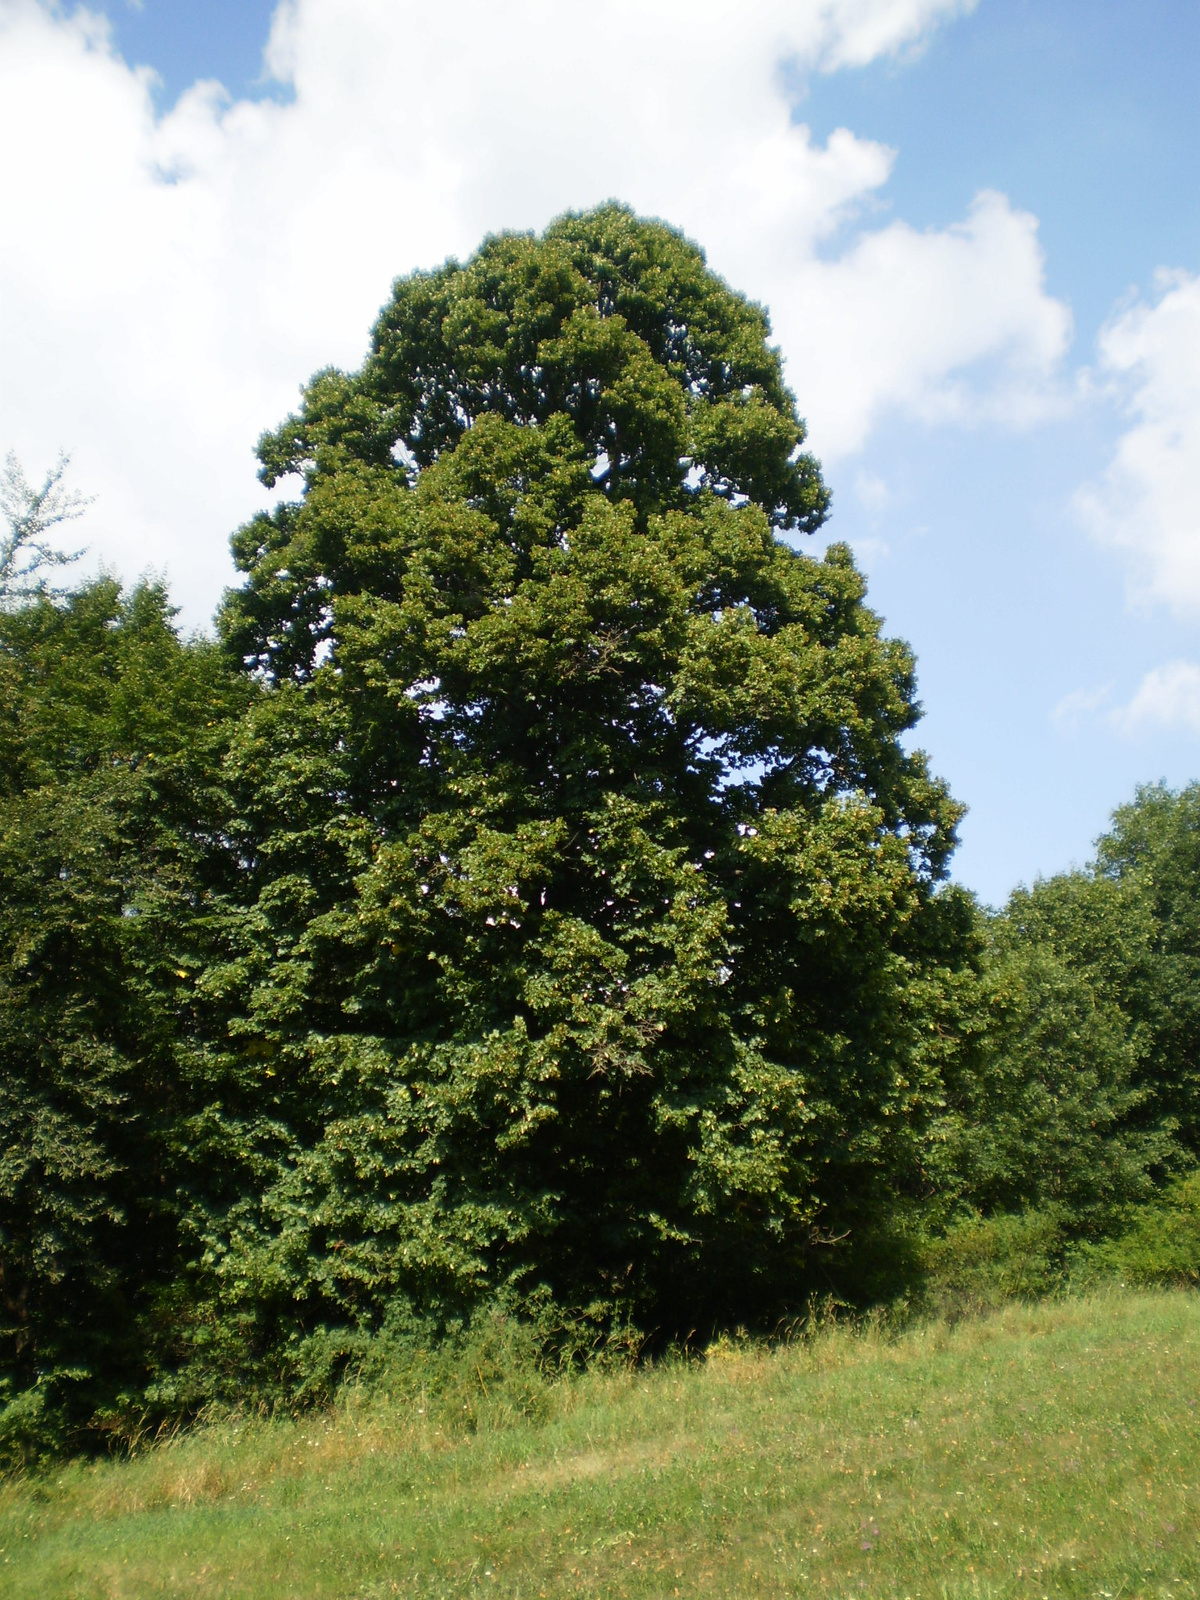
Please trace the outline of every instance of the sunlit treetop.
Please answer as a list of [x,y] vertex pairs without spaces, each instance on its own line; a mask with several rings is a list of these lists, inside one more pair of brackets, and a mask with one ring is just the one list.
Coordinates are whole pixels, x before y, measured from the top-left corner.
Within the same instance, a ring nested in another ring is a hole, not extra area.
[[642,514],[681,506],[704,489],[730,501],[755,501],[778,529],[814,531],[825,518],[830,499],[815,460],[801,449],[805,435],[764,310],[733,291],[707,267],[702,250],[664,223],[642,221],[621,205],[610,204],[589,213],[564,216],[541,236],[507,234],[489,238],[471,259],[399,279],[375,327],[369,358],[357,375],[325,369],[307,386],[300,413],[260,441],[261,475],[269,486],[290,472],[312,473],[348,455],[379,464],[393,460],[410,473],[430,465],[486,413],[523,425],[566,416],[591,460],[593,480],[614,500],[631,500]]

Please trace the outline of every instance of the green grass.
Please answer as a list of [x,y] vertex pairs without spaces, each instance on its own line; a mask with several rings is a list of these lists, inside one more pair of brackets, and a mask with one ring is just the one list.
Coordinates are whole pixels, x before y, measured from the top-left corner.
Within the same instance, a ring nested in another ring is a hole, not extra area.
[[335,1413],[296,1422],[222,1423],[152,1448],[131,1461],[78,1466],[0,1489],[0,1591],[7,1599],[154,1595],[251,1597],[536,1596],[1084,1596],[1115,1599],[1200,1595],[1200,1298],[1181,1292],[1103,1295],[1006,1310],[982,1320],[913,1328],[900,1336],[833,1330],[786,1350],[720,1346],[707,1362],[565,1380],[544,1392],[536,1422],[484,1392],[462,1400],[477,1431],[461,1431],[431,1404],[351,1396]]

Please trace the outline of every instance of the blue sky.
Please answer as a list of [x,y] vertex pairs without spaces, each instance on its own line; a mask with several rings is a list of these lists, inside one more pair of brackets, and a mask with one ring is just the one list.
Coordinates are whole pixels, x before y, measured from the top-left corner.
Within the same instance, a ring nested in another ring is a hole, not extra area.
[[[1200,226],[1200,7],[1183,0],[880,0],[830,7],[645,1],[613,12],[626,52],[576,86],[587,9],[456,0],[437,16],[398,0],[299,0],[264,71],[272,4],[108,0],[109,36],[37,0],[0,0],[0,43],[42,87],[38,103],[86,104],[95,171],[75,146],[50,151],[15,204],[36,210],[48,182],[79,183],[87,305],[44,263],[10,262],[13,313],[0,338],[9,372],[54,342],[72,301],[67,378],[30,381],[20,406],[0,395],[0,429],[33,460],[66,443],[102,507],[92,533],[98,556],[129,576],[148,566],[167,571],[188,623],[202,624],[228,575],[227,531],[256,505],[248,447],[318,364],[356,362],[391,275],[469,249],[486,227],[542,225],[556,210],[616,193],[685,225],[736,284],[766,298],[836,498],[828,535],[854,543],[886,626],[915,646],[926,716],[918,737],[969,811],[955,873],[994,904],[1016,883],[1084,861],[1109,812],[1142,781],[1200,778],[1200,484]],[[730,84],[714,119],[663,89],[652,51],[671,44],[671,16],[692,19],[680,42],[701,100]],[[438,85],[461,83],[466,131],[438,121]],[[671,113],[647,121],[647,83]],[[793,133],[771,122],[773,95]],[[158,75],[150,91],[130,67]]]
[[102,9],[111,23],[116,45],[128,62],[152,66],[160,81],[156,94],[161,102],[172,103],[199,79],[217,79],[234,97],[271,92],[271,85],[264,82],[263,55],[275,6],[272,0],[130,0],[110,0]]
[[[871,442],[871,469],[898,489],[887,510],[871,515],[842,489],[833,526],[839,535],[886,541],[888,554],[866,554],[874,602],[917,648],[926,718],[919,735],[970,809],[958,875],[995,901],[1014,881],[1081,861],[1111,809],[1146,780],[1182,784],[1200,777],[1200,741],[1171,727],[1122,740],[1106,726],[1058,727],[1053,708],[1073,690],[1134,684],[1162,658],[1196,653],[1196,622],[1129,605],[1118,558],[1095,549],[1071,514],[1071,492],[1103,455],[1114,418],[1096,410],[1042,425],[1032,436],[1008,439],[939,433],[913,449],[911,425],[896,419]],[[981,187],[999,188],[1038,217],[1049,291],[1067,301],[1075,317],[1075,356],[1089,361],[1100,326],[1131,287],[1144,290],[1163,264],[1200,267],[1200,8],[1183,0],[985,1],[974,14],[937,34],[920,58],[810,80],[797,97],[796,113],[820,136],[844,123],[900,152],[887,194],[893,208],[918,226],[946,226]]]
[[796,111],[821,135],[842,124],[895,146],[900,155],[888,190],[892,207],[918,225],[947,225],[981,186],[998,188],[1039,217],[1050,292],[1068,296],[1084,335],[1108,315],[1115,297],[1162,263],[1200,261],[1200,198],[1196,164],[1200,151],[1200,8],[1188,0],[985,0],[972,14],[934,36],[916,61],[883,63],[800,83]]

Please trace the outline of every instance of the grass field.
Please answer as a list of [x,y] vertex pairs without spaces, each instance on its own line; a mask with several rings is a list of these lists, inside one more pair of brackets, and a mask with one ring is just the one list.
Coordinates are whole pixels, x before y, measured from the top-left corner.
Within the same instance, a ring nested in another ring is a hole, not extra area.
[[74,1467],[0,1489],[0,1592],[9,1600],[134,1596],[322,1597],[557,1596],[1088,1596],[1103,1600],[1200,1595],[1200,1297],[1180,1293],[1114,1294],[1005,1311],[986,1320],[916,1328],[898,1337],[834,1330],[790,1349],[717,1348],[706,1362],[559,1382],[542,1400],[543,1417],[532,1422],[488,1395],[483,1369],[470,1433],[420,1405],[359,1397],[330,1415],[294,1422],[225,1423],[153,1448],[132,1461]]

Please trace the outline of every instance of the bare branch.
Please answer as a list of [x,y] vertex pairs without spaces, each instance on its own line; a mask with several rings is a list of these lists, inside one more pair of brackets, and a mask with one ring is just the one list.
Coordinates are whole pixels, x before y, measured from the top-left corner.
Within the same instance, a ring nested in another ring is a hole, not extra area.
[[5,528],[0,534],[0,606],[9,606],[37,596],[62,592],[49,585],[44,575],[47,569],[68,565],[79,559],[83,550],[64,552],[48,542],[47,535],[55,526],[80,516],[93,497],[82,496],[64,482],[70,458],[62,453],[37,490],[30,485],[15,453],[10,451],[0,476],[0,512]]

